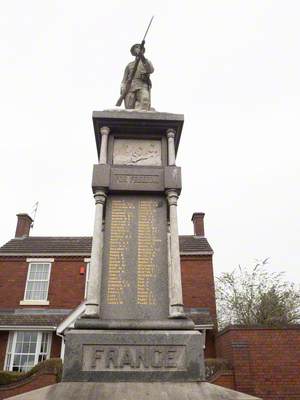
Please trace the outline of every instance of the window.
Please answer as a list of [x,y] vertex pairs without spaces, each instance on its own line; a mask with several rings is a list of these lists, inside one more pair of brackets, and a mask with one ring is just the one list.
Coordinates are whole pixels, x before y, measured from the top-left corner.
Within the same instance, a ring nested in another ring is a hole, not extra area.
[[87,262],[86,269],[86,274],[85,289],[84,299],[87,299],[88,290],[89,280],[90,266],[90,262]]
[[32,368],[36,364],[49,358],[50,355],[51,341],[52,334],[48,332],[26,331],[18,331],[14,332],[10,332],[7,347],[7,351],[5,365],[5,370],[12,371],[26,372]]
[[51,263],[40,262],[34,263],[33,262],[29,264],[24,300],[47,300],[48,294],[49,281],[50,275]]

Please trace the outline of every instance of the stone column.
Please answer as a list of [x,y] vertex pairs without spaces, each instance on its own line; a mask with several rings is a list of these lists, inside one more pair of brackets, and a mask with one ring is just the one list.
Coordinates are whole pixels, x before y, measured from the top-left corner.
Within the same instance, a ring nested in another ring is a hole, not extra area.
[[175,165],[175,141],[174,143],[175,135],[176,133],[174,129],[169,129],[167,130],[168,146],[168,165],[173,166],[171,165]]
[[[170,318],[179,318],[184,317],[183,301],[182,296],[181,271],[180,256],[178,232],[177,211],[177,205],[178,195],[177,191],[173,189],[168,189],[166,193],[169,206],[170,231],[169,235],[170,247],[169,289],[170,307]],[[168,166],[176,166],[175,149],[175,140],[176,131],[173,129],[168,129],[166,133],[168,141]]]
[[[99,317],[100,305],[100,298],[102,269],[103,247],[103,214],[106,197],[104,190],[97,190],[94,195],[95,201],[95,213],[94,226],[91,255],[88,290],[87,292],[86,309],[83,317],[88,318],[95,318]],[[108,137],[110,130],[108,127],[100,127],[101,139],[101,143],[99,160],[99,164],[107,164],[107,151]]]
[[167,237],[168,255],[168,277],[169,283],[168,290],[169,308],[169,317],[172,313],[171,311],[172,309],[171,305],[172,297],[171,287],[172,275],[172,271],[171,252],[171,248],[170,229],[170,225],[168,222],[167,231]]
[[178,195],[176,191],[171,189],[172,190],[167,190],[167,198],[169,206],[170,230],[170,236],[171,270],[169,285],[170,295],[170,318],[177,318],[184,317],[183,301],[182,296],[181,271],[180,256],[179,243],[178,232],[177,209],[177,205]]
[[101,136],[101,146],[100,151],[99,164],[106,164],[107,162],[107,147],[108,137],[110,130],[108,127],[102,127],[100,128]]
[[102,270],[103,236],[102,232],[103,222],[103,210],[106,198],[106,195],[104,191],[100,190],[95,193],[95,213],[94,226],[92,246],[90,266],[89,277],[89,281],[87,294],[86,307],[84,317],[89,318],[93,318],[99,317],[100,296],[101,280]]

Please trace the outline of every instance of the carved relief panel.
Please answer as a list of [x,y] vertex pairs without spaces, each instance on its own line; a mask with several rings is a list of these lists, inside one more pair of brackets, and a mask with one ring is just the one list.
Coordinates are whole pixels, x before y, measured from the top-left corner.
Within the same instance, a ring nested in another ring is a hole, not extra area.
[[162,166],[162,157],[161,142],[160,140],[138,139],[114,139],[113,156],[113,164],[117,165],[148,166]]

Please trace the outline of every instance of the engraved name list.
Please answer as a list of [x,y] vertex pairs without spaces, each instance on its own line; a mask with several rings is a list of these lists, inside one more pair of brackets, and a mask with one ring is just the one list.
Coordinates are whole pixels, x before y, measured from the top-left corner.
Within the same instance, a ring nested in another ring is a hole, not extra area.
[[102,302],[102,317],[117,318],[138,318],[143,306],[152,306],[150,314],[162,314],[160,304],[166,313],[163,303],[167,304],[167,254],[166,209],[165,199],[158,196],[123,196],[113,195],[107,207],[106,230],[106,251],[104,255],[103,285],[102,290],[104,298]]

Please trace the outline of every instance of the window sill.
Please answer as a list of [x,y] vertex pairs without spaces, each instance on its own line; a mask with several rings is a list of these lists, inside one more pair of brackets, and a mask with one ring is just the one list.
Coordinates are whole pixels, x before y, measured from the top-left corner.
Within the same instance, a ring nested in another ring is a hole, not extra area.
[[49,305],[49,301],[47,300],[23,300],[18,304],[23,305]]

